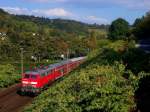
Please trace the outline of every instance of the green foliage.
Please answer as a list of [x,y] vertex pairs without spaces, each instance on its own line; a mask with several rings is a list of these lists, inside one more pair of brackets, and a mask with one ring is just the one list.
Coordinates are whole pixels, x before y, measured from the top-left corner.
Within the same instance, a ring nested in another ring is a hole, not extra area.
[[147,15],[141,19],[142,20],[138,23],[133,31],[134,35],[139,39],[150,39],[149,36],[150,38],[150,14]]
[[[114,40],[119,40],[114,42],[106,39],[106,31],[108,26],[89,25],[82,23],[70,20],[63,20],[57,19],[51,20],[46,18],[42,18],[31,16],[17,16],[6,13],[2,10],[0,10],[0,55],[0,60],[7,61],[16,61],[20,60],[20,47],[24,47],[24,60],[31,62],[30,61],[31,56],[35,56],[44,63],[47,59],[54,60],[62,54],[66,55],[69,48],[71,58],[72,57],[77,56],[81,56],[85,55],[89,53],[88,58],[84,64],[80,66],[80,68],[74,71],[68,76],[63,77],[60,82],[59,80],[55,83],[47,90],[37,97],[33,103],[23,111],[30,112],[30,111],[37,112],[91,112],[95,111],[110,112],[125,112],[134,110],[136,103],[141,104],[142,100],[141,95],[145,92],[142,92],[146,89],[141,87],[146,87],[144,83],[145,79],[149,76],[144,72],[149,72],[150,65],[149,61],[150,55],[138,49],[134,49],[135,41],[130,40],[124,41],[130,32],[128,22],[120,18],[112,22],[112,24],[109,29],[109,37]],[[0,87],[6,87],[17,82],[20,77],[12,65],[8,64],[9,65],[0,65]],[[149,14],[140,21],[138,19],[135,23],[135,27],[134,35],[140,38],[143,37],[149,37]],[[137,102],[134,102],[134,96],[137,96]],[[33,66],[37,66],[39,64],[35,62]],[[149,85],[149,80],[147,80],[146,84]],[[30,66],[28,64],[24,66]],[[146,90],[149,90],[148,86]],[[103,26],[103,30],[101,29]]]
[[142,72],[138,75],[140,75],[140,78],[138,78],[138,86],[136,86],[137,88],[135,92],[135,97],[136,101],[135,99],[137,106],[137,111],[145,112],[149,109],[149,105],[150,95],[149,97],[150,93],[150,90],[149,92],[150,88],[149,84],[150,82],[150,73],[146,73]]
[[104,48],[110,44],[112,42],[110,40],[106,39],[100,39],[100,41],[99,39],[97,43],[99,48]]
[[[113,112],[125,112],[132,111],[135,107],[136,106],[134,102],[134,92],[137,90],[138,86],[138,82],[140,78],[132,73],[131,71],[126,72],[126,67],[127,66],[123,65],[123,60],[122,56],[123,56],[125,52],[128,52],[126,48],[122,53],[119,49],[125,46],[126,47],[127,42],[123,41],[115,41],[117,42],[106,44],[107,48],[103,49],[100,48],[99,50],[93,51],[89,54],[87,61],[78,69],[70,74],[69,75],[69,76],[62,78],[65,80],[58,81],[47,90],[37,97],[35,101],[28,107],[23,111],[28,112],[32,111],[35,112],[37,111],[46,112],[63,112],[61,111],[70,112],[90,112],[94,111]],[[113,44],[117,45],[118,49],[114,45]]]
[[45,112],[45,111],[49,112],[53,112],[55,111],[59,112],[63,111],[70,112],[81,112],[86,111],[84,112],[99,111],[104,111],[108,112],[112,111],[119,112],[127,112],[129,109],[134,107],[134,102],[130,98],[134,97],[133,96],[133,88],[129,85],[127,84],[125,79],[123,79],[122,75],[124,71],[124,66],[118,64],[114,66],[104,66],[92,65],[80,70],[73,73],[67,79],[52,87],[39,96],[33,103],[33,105],[32,105],[26,109],[26,112],[31,111],[35,112],[38,111]]
[[85,35],[87,33],[88,29],[88,25],[83,23],[72,20],[55,19],[42,18],[38,17],[30,16],[21,15],[23,16],[17,16],[15,17],[19,20],[27,21],[31,21],[39,25],[44,25],[51,28],[63,31],[69,33],[75,33],[79,35]]
[[21,77],[17,71],[16,70],[14,66],[9,64],[5,65],[0,65],[0,88],[8,87],[8,86],[13,84],[17,82],[18,82],[19,78]]
[[121,40],[117,40],[117,41],[111,43],[106,46],[106,48],[112,49],[117,52],[121,52],[122,54],[122,52],[126,51],[126,50],[128,47],[128,42],[126,41]]
[[[141,91],[141,80],[149,75],[144,72],[149,72],[148,68],[150,66],[148,61],[150,56],[142,51],[134,48],[133,45],[136,42],[132,41],[128,42],[126,41],[120,40],[113,42],[109,40],[102,40],[100,44],[100,48],[89,53],[88,58],[85,63],[80,66],[80,68],[74,71],[68,76],[64,77],[61,81],[58,81],[52,85],[49,89],[45,91],[35,99],[31,105],[25,108],[24,112],[38,112],[36,111],[45,112],[93,112],[97,111],[101,112],[124,112],[133,111],[138,108],[138,104],[144,102],[140,100],[144,97],[140,97],[145,91]],[[142,82],[142,86],[143,84],[145,82]],[[142,90],[145,90],[144,87]],[[148,90],[148,86],[146,86]]]
[[126,37],[129,32],[129,23],[125,20],[121,18],[120,18],[116,20],[112,22],[112,23],[109,29],[109,38],[113,39],[111,40],[122,39],[126,39]]
[[133,26],[136,27],[143,21],[141,20],[145,18],[137,18],[134,23]]
[[[98,25],[90,25],[83,23],[71,20],[55,19],[42,18],[38,17],[30,16],[23,16],[13,15],[6,13],[2,10],[1,9],[0,18],[0,54],[1,52],[0,59],[2,61],[14,61],[12,60],[19,61],[20,59],[20,48],[24,48],[24,60],[27,61],[31,61],[31,56],[33,56],[41,60],[61,58],[60,57],[61,54],[64,54],[66,58],[68,48],[70,51],[70,57],[80,56],[87,55],[88,52],[97,48],[97,37],[102,38],[106,36],[105,25],[103,25],[101,29]],[[94,30],[98,32],[102,31],[103,32],[95,34],[89,33],[89,28],[93,28]]]
[[89,27],[91,30],[91,28],[94,29],[103,29],[101,30],[106,29],[104,30],[108,29],[108,25],[102,25],[88,24],[80,22],[73,20],[57,19],[50,19],[41,17],[37,17],[31,16],[22,15],[20,16],[16,16],[14,17],[18,20],[29,21],[31,21],[39,25],[44,25],[51,28],[57,30],[55,29],[65,32],[70,33],[74,33],[78,35],[87,35]]
[[145,52],[139,49],[131,48],[133,49],[128,49],[128,52],[125,52],[122,57],[123,60],[126,65],[126,68],[132,70],[132,72],[136,73],[137,75],[139,72],[146,71],[144,72],[149,72],[149,70],[150,64],[148,60],[150,59],[150,55],[145,53]]
[[87,40],[87,45],[90,50],[93,50],[97,48],[97,43],[96,32],[93,31],[89,33],[89,36]]

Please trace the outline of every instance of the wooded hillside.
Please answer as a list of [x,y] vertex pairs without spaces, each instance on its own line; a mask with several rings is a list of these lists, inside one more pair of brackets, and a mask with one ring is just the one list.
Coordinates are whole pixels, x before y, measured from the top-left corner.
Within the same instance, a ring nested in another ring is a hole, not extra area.
[[[31,16],[19,15],[13,15],[6,12],[1,9],[0,12],[0,52],[2,55],[0,56],[0,60],[9,60],[7,61],[14,60],[18,60],[20,56],[20,48],[24,48],[25,54],[24,52],[25,59],[30,60],[32,55],[33,56],[42,60],[45,59],[53,59],[58,57],[62,54],[67,55],[67,52],[69,52],[70,56],[78,56],[85,55],[91,50],[95,48],[96,46],[94,41],[96,41],[95,38],[97,35],[93,33],[92,34],[93,30],[101,30],[102,28],[102,32],[106,32],[106,30],[108,26],[102,25],[91,25],[79,22],[73,20],[53,19],[44,18]],[[101,32],[102,36],[102,37],[107,34]]]

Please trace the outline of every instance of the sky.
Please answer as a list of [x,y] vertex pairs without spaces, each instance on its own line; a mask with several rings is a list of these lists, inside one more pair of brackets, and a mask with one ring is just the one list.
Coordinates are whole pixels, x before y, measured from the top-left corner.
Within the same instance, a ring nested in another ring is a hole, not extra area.
[[94,23],[101,24],[109,24],[113,21],[118,18],[123,18],[127,20],[132,25],[136,18],[142,17],[146,12],[150,11],[150,0],[0,0],[0,8],[1,8],[8,12],[12,14],[27,15],[32,15],[41,17],[54,18],[70,19],[79,21],[92,24]]

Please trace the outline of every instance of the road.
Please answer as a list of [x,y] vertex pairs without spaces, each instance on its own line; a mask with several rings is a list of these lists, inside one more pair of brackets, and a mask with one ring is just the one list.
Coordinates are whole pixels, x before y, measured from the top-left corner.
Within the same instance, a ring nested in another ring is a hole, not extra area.
[[150,40],[140,40],[139,43],[139,48],[144,50],[145,52],[150,53]]
[[31,102],[33,99],[33,97],[27,96],[20,96],[17,92],[18,88],[19,90],[20,84],[15,84],[17,85],[14,85],[4,90],[0,91],[0,112],[20,112],[23,108],[24,106],[30,103],[31,103]]

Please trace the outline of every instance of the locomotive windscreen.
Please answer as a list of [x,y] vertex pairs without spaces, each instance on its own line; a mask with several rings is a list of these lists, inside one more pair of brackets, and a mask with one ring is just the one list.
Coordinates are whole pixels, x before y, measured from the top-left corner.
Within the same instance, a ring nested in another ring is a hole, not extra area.
[[31,75],[31,79],[36,79],[38,77],[35,75]]
[[29,79],[27,78],[35,79],[38,77],[35,75],[29,74],[25,74],[24,78],[25,78]]
[[30,78],[30,75],[29,74],[25,74],[24,78]]

